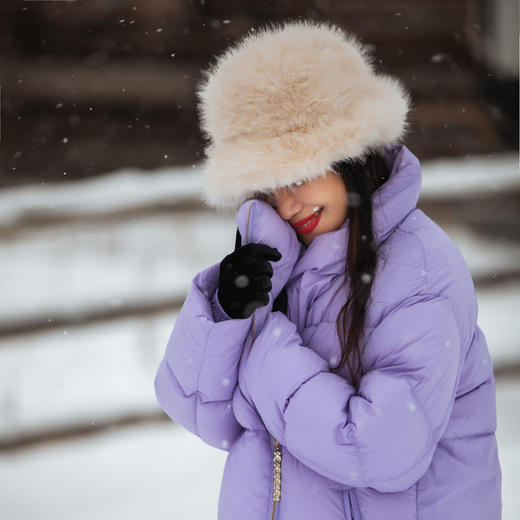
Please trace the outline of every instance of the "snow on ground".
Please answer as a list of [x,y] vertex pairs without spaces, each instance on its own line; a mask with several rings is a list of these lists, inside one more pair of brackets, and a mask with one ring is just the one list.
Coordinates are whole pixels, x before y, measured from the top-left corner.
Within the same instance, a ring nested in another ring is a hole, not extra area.
[[92,215],[128,209],[175,202],[194,197],[199,198],[202,192],[202,179],[200,168],[182,167],[166,167],[151,171],[132,168],[125,168],[101,176],[64,183],[34,183],[0,190],[0,222],[4,225],[11,225],[26,215],[51,215],[55,217],[64,214],[85,214]]
[[520,186],[519,156],[517,153],[495,154],[491,153],[486,156],[473,156],[447,159],[443,158],[428,160],[423,166],[423,179],[421,196],[429,199],[436,198],[448,199],[455,197],[473,197],[483,193],[509,190]]
[[26,230],[13,241],[0,241],[0,256],[2,260],[0,290],[6,297],[0,299],[0,323],[11,324],[32,318],[47,321],[56,315],[65,317],[92,311],[101,312],[126,305],[137,306],[174,297],[184,298],[194,274],[220,260],[234,248],[236,227],[233,218],[223,215],[208,216],[203,214],[181,213],[170,215],[137,216],[116,222],[77,223],[73,225]]
[[[0,190],[0,224],[5,225],[14,223],[25,215],[93,214],[182,200],[186,198],[201,198],[203,190],[203,177],[199,164],[185,167],[167,167],[151,171],[132,168],[124,168],[103,176],[66,183],[37,183]],[[466,158],[443,158],[421,162],[423,177],[421,197],[427,199],[465,196],[520,187],[520,179],[518,155],[513,152],[481,156],[477,155]]]
[[70,426],[88,425],[92,422],[103,422],[110,419],[160,411],[155,396],[153,383],[155,374],[174,323],[178,313],[170,312],[140,320],[134,317],[66,329],[53,329],[42,333],[22,335],[11,338],[0,338],[0,409],[2,417],[0,424],[0,438],[4,440],[15,438],[24,433],[28,434]]
[[[183,300],[194,274],[219,261],[234,248],[236,225],[234,215],[180,212],[169,215],[155,215],[127,217],[122,221],[104,221],[93,224],[78,222],[65,226],[34,228],[22,231],[14,240],[0,240],[0,255],[2,259],[0,289],[5,297],[0,298],[0,324],[12,324],[32,318],[47,321],[57,315],[64,317],[83,313],[100,312],[127,305],[137,306],[174,297]],[[478,276],[505,273],[520,266],[520,244],[499,237],[485,238],[457,224],[442,225],[458,246],[473,276]]]
[[[207,445],[189,431],[170,423],[127,428],[81,439],[43,446],[9,454],[0,454],[0,518],[8,520],[48,519],[53,520],[142,520],[146,518],[157,520],[215,520],[220,483],[227,453]],[[502,471],[503,513],[502,520],[517,520],[520,516],[520,500],[518,496],[518,484],[520,477],[520,381],[506,380],[497,384],[497,409],[498,421],[497,438]]]
[[[2,417],[0,424],[0,438],[5,440],[22,434],[68,426],[86,425],[114,418],[160,410],[156,401],[153,384],[156,370],[162,357],[177,316],[177,312],[166,312],[145,318],[130,317],[111,321],[12,337],[0,338],[0,409]],[[478,322],[486,336],[494,368],[519,360],[518,340],[520,333],[520,322],[516,317],[520,304],[520,292],[509,284],[505,283],[478,291],[479,311]]]
[[0,454],[0,518],[7,520],[175,520],[214,520],[216,516],[220,481],[227,453],[205,444],[199,438],[174,424],[165,424],[131,427],[77,440],[55,443],[10,454]]

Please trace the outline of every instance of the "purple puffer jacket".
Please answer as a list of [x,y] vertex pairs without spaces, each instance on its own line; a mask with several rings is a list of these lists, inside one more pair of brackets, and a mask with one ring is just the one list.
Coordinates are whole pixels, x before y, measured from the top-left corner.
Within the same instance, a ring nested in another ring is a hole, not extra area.
[[[501,474],[496,441],[496,397],[492,363],[484,335],[477,324],[477,302],[471,275],[458,249],[443,230],[417,208],[422,176],[419,159],[404,145],[392,145],[385,148],[385,158],[392,169],[391,177],[373,194],[374,232],[386,259],[378,263],[369,304],[363,359],[364,376],[356,393],[346,365],[340,376],[329,371],[338,364],[341,352],[335,322],[348,293],[338,289],[343,285],[348,218],[340,229],[317,236],[308,248],[299,242],[293,229],[267,203],[252,198],[243,203],[236,216],[243,243],[258,242],[277,248],[284,257],[273,265],[271,302],[246,319],[229,319],[217,301],[219,262],[195,276],[155,376],[156,399],[170,418],[212,446],[228,451],[220,490],[218,520],[345,520],[496,520],[501,518]],[[275,438],[281,453],[280,501],[273,501]],[[273,301],[285,285],[288,297],[288,316],[272,310]]]

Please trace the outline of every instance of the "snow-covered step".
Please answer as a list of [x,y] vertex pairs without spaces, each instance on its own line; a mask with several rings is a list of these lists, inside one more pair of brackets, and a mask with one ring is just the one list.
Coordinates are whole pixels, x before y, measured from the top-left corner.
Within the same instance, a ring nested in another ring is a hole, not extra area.
[[155,374],[177,316],[177,312],[167,312],[159,315],[140,319],[135,317],[65,329],[54,329],[41,333],[0,338],[0,439],[4,443],[22,436],[34,437],[43,432],[59,430],[159,411],[155,396],[153,383]]
[[147,207],[169,206],[188,201],[199,203],[202,186],[202,178],[199,166],[191,167],[166,167],[151,171],[132,168],[126,168],[103,175],[67,183],[34,183],[0,190],[0,227],[11,227],[22,224],[26,221],[42,220],[65,221],[71,216],[88,216],[103,215]]
[[184,299],[192,278],[198,272],[220,260],[234,249],[236,227],[234,219],[228,215],[182,213],[164,214],[95,224],[77,223],[73,225],[28,230],[13,241],[0,241],[1,274],[0,283],[0,329],[23,328],[24,323],[40,322],[43,326],[53,321],[75,321],[83,316],[109,314],[115,309],[147,307],[155,302]]
[[[156,316],[134,317],[66,329],[54,329],[43,333],[0,338],[0,440],[4,443],[22,436],[34,436],[44,432],[73,428],[95,422],[104,422],[141,414],[145,415],[160,411],[155,398],[153,380],[177,316],[177,312],[166,312]],[[517,310],[520,306],[520,292],[511,284],[502,284],[478,291],[479,317],[478,322],[486,336],[494,367],[520,365],[520,350],[517,345],[520,334],[520,322],[517,318]]]
[[[196,273],[220,260],[234,249],[236,225],[234,216],[227,214],[177,212],[170,215],[165,214],[141,216],[92,224],[77,222],[68,226],[54,226],[27,230],[12,241],[0,240],[1,275],[0,282],[0,331],[19,330],[27,326],[44,328],[51,322],[71,323],[116,313],[139,312],[159,302],[183,301],[192,279]],[[518,271],[520,264],[520,243],[513,243],[498,237],[483,237],[470,230],[454,223],[442,226],[459,247],[473,275],[479,278]]]
[[[83,179],[68,183],[37,183],[0,190],[0,228],[19,225],[28,220],[32,222],[36,219],[56,221],[65,220],[71,216],[88,216],[111,213],[153,206],[173,206],[187,201],[202,206],[203,181],[202,172],[199,163],[187,166],[162,168],[151,171],[132,168],[126,168],[90,179]],[[456,158],[443,158],[421,161],[423,176],[421,199],[426,201],[465,198],[520,189],[520,177],[518,155],[511,152]]]
[[487,277],[491,279],[498,278],[509,273],[520,276],[520,243],[512,241],[504,237],[498,236],[492,237],[478,233],[474,228],[470,228],[454,222],[445,223],[437,222],[456,244],[469,268],[475,283]]
[[422,164],[423,177],[421,195],[421,200],[430,201],[436,199],[442,200],[472,198],[482,195],[487,196],[520,189],[519,154],[512,152],[477,156],[473,155],[468,157],[430,159]]

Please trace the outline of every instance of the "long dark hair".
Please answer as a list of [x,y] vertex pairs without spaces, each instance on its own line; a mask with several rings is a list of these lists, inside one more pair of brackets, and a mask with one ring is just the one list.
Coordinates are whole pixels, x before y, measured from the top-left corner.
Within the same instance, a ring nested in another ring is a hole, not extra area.
[[361,158],[344,160],[334,163],[331,168],[340,175],[346,187],[348,195],[348,209],[347,218],[350,219],[347,252],[345,263],[345,284],[350,285],[348,297],[337,318],[336,326],[341,345],[341,357],[338,365],[330,370],[332,372],[340,372],[346,362],[356,389],[363,374],[361,344],[365,329],[367,311],[376,268],[380,255],[379,250],[383,242],[376,244],[373,230],[372,209],[372,195],[390,176],[391,172],[384,159],[381,152],[376,149],[371,149]]
[[[348,198],[348,210],[346,219],[350,219],[347,252],[345,263],[345,286],[349,285],[348,297],[337,318],[336,326],[341,346],[341,357],[338,365],[330,370],[335,373],[340,372],[346,363],[356,389],[363,374],[361,345],[365,328],[367,309],[377,264],[380,255],[379,250],[383,242],[376,245],[372,222],[372,195],[390,176],[391,172],[379,150],[370,148],[362,157],[335,162],[331,168],[341,176],[347,190]],[[285,287],[273,303],[273,311],[279,310],[287,314],[287,296]]]

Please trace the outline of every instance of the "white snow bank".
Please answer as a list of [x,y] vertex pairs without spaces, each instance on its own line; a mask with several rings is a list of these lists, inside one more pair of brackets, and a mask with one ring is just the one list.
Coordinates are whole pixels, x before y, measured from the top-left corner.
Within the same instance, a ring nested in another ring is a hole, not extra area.
[[116,222],[101,222],[94,225],[79,223],[64,227],[46,227],[25,232],[14,240],[0,241],[1,274],[0,281],[0,324],[24,323],[28,320],[52,321],[55,316],[66,317],[88,314],[92,312],[100,313],[124,306],[136,307],[173,298],[184,299],[191,280],[196,273],[220,260],[234,249],[236,227],[233,218],[223,215],[215,215],[208,219],[204,214],[176,213],[171,216],[163,215],[143,216]]
[[[188,198],[202,201],[203,183],[202,171],[199,164],[188,166],[159,168],[154,170],[144,170],[132,168],[125,168],[100,176],[71,182],[35,184],[13,187],[0,190],[0,223],[5,226],[11,224],[26,214],[45,215],[104,213],[124,209],[175,202]],[[473,196],[479,193],[520,188],[520,178],[518,157],[514,152],[461,158],[447,158],[420,161],[423,174],[421,198]]]
[[91,178],[59,183],[33,183],[0,190],[0,221],[4,226],[12,223],[26,214],[44,215],[77,214],[91,214],[112,212],[118,210],[182,201],[187,198],[200,198],[202,179],[200,169],[189,167],[166,167],[149,171],[131,168],[126,168]]
[[505,153],[503,154],[489,154],[485,156],[472,156],[465,158],[439,159],[429,160],[422,165],[423,175],[421,198],[430,199],[434,198],[471,197],[490,192],[507,191],[520,188],[519,156],[514,153]]

